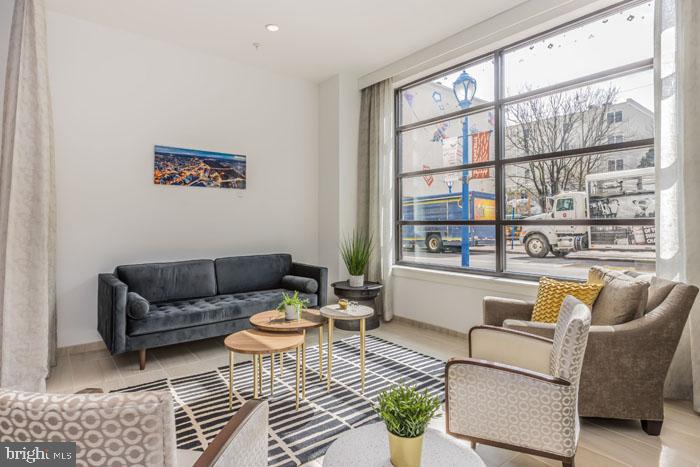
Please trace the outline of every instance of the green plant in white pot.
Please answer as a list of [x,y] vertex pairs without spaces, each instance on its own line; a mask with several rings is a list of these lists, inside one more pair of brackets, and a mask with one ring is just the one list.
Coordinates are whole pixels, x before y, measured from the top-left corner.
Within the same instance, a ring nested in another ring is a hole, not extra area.
[[371,235],[360,233],[353,231],[352,236],[346,239],[341,243],[340,248],[341,255],[348,271],[350,275],[348,283],[352,287],[362,287],[364,284],[364,275],[373,250],[373,243]]
[[420,467],[424,433],[430,421],[435,415],[440,405],[440,399],[436,396],[431,396],[427,390],[420,392],[414,386],[410,387],[402,383],[379,394],[377,403],[374,408],[385,424],[388,432],[391,461],[395,467]]
[[308,300],[300,298],[298,291],[295,291],[294,295],[290,296],[283,292],[282,301],[278,307],[278,311],[284,312],[286,320],[296,320],[300,319],[302,309],[307,306]]

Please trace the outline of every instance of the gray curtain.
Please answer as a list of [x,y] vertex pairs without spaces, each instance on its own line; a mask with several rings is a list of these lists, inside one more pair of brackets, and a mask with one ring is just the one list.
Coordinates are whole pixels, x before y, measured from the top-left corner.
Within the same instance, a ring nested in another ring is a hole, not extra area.
[[[700,3],[695,0],[657,0],[655,42],[656,123],[655,146],[657,181],[657,275],[700,286],[700,212],[695,204],[700,197],[700,101],[700,89],[697,82],[700,72]],[[696,300],[667,377],[665,392],[666,397],[693,400],[694,409],[700,412],[700,304]]]
[[56,342],[54,147],[47,61],[45,10],[42,0],[16,0],[11,29],[4,97],[2,144],[0,154],[0,387],[31,391],[44,391],[50,365],[54,363]]
[[383,319],[389,321],[393,316],[391,293],[391,278],[390,274],[394,256],[394,235],[392,225],[394,216],[392,195],[393,191],[393,91],[391,80],[385,80],[362,90],[359,129],[358,160],[358,231],[371,234],[375,247],[374,254],[369,264],[367,276],[369,280],[382,282],[384,286],[382,297]]

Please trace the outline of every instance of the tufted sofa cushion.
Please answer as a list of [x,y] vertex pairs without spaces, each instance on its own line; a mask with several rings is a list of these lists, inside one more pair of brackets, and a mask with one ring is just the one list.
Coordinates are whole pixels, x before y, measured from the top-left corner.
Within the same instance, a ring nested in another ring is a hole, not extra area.
[[[134,336],[202,325],[249,317],[256,313],[276,308],[281,301],[283,292],[289,294],[294,292],[283,289],[273,289],[269,290],[220,295],[196,299],[162,302],[151,304],[148,314],[142,319],[128,319],[127,326],[127,335]],[[300,293],[300,297],[309,301],[309,306],[317,306],[317,295]]]
[[261,291],[275,289],[281,287],[282,278],[291,272],[292,264],[291,254],[266,254],[264,255],[256,255],[219,258],[215,260],[216,278],[219,294],[233,294],[251,291]]
[[214,262],[210,260],[192,260],[187,261],[126,265],[118,266],[115,272],[118,278],[128,286],[129,291],[137,293],[150,302],[169,301],[212,296],[217,294]]

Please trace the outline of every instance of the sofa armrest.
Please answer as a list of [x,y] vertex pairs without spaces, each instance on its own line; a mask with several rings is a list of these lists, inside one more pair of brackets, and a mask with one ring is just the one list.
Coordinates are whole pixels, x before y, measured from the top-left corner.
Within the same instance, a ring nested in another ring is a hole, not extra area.
[[268,418],[269,408],[267,402],[259,400],[248,400],[229,421],[209,445],[196,462],[193,467],[231,466],[235,465],[255,467],[266,467],[268,463]]
[[126,284],[122,282],[112,273],[103,273],[98,275],[98,331],[102,337],[107,347],[112,354],[117,354],[125,351],[126,339],[126,308],[128,288]]
[[547,374],[549,370],[550,358],[552,347],[552,340],[515,330],[491,326],[475,326],[469,330],[469,344],[470,358],[478,359],[496,362]]
[[483,298],[483,320],[485,325],[502,326],[504,319],[531,320],[534,303],[526,301],[513,299],[494,297],[488,296]]
[[318,297],[318,308],[327,305],[328,283],[328,270],[326,267],[309,265],[301,263],[293,262],[291,274],[297,276],[312,278],[316,280],[318,284],[318,289],[317,293]]

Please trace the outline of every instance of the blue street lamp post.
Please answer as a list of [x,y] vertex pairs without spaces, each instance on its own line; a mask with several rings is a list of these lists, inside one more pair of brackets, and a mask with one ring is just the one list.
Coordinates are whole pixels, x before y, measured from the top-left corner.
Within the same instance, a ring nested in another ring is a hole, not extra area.
[[[453,89],[455,97],[458,102],[461,109],[466,109],[470,107],[476,91],[476,80],[463,70],[453,84]],[[470,264],[470,230],[469,226],[462,226],[461,231],[461,263],[462,267],[468,267]],[[468,170],[463,170],[462,175],[462,220],[470,220],[470,215]],[[469,120],[466,115],[463,120],[462,139],[462,164],[469,164]]]

